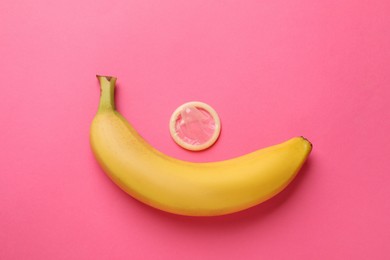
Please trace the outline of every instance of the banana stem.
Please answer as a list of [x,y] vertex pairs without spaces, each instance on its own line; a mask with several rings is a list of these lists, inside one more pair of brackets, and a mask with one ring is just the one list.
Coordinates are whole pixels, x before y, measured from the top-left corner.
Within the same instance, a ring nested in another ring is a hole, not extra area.
[[101,92],[100,101],[99,105],[98,112],[108,111],[112,111],[116,109],[115,106],[114,93],[115,89],[116,77],[108,76],[103,76],[97,75],[98,80],[99,80]]

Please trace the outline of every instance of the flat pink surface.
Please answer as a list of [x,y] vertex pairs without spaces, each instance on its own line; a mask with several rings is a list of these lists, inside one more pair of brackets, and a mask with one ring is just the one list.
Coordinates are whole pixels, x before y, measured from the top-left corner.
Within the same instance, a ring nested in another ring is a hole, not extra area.
[[[0,259],[280,259],[390,259],[390,137],[390,4],[389,0],[293,1],[282,0],[264,1],[225,1],[81,0],[53,1],[1,0],[0,5],[0,71],[1,75],[0,110]],[[117,107],[147,140],[158,149],[172,156],[193,161],[209,161],[229,158],[280,142],[294,136],[304,135],[314,143],[314,149],[307,164],[294,182],[278,196],[263,204],[240,213],[216,218],[193,218],[177,216],[151,209],[128,196],[109,180],[95,162],[89,146],[89,126],[98,106],[99,90],[95,74],[108,74],[118,76]],[[209,151],[194,153],[181,149],[170,138],[168,124],[171,113],[182,103],[194,100],[204,101],[215,108],[221,117],[222,131],[219,141]]]

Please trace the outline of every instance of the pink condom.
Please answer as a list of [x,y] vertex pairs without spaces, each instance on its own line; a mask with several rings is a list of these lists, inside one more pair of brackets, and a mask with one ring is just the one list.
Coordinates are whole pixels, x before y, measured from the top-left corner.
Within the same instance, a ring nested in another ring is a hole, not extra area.
[[197,151],[206,149],[215,143],[219,136],[221,128],[220,120],[215,110],[205,103],[199,102],[189,102],[181,106],[172,114],[170,122],[170,130],[172,137],[177,144],[186,149],[194,151]]

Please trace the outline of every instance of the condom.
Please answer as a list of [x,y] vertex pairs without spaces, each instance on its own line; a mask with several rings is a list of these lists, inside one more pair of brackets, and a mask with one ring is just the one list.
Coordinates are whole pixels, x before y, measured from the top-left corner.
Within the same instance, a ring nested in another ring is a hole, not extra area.
[[173,139],[178,145],[186,149],[194,151],[198,151],[206,149],[213,145],[219,137],[221,129],[221,125],[219,117],[215,110],[210,106],[202,102],[197,102],[189,102],[182,105],[173,112],[170,121],[170,132]]

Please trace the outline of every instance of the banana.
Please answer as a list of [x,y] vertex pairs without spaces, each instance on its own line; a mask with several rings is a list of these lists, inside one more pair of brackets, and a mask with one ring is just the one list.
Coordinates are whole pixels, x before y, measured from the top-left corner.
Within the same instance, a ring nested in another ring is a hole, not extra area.
[[234,213],[254,206],[274,196],[284,189],[294,178],[306,160],[312,149],[311,143],[303,137],[295,137],[283,143],[265,148],[236,158],[216,162],[196,163],[184,161],[165,155],[148,144],[115,108],[114,95],[116,78],[107,76],[97,76],[100,82],[101,94],[98,111],[92,122],[90,133],[90,141],[93,153],[105,173],[122,189],[136,199],[152,207],[175,214],[191,216],[214,216]]

